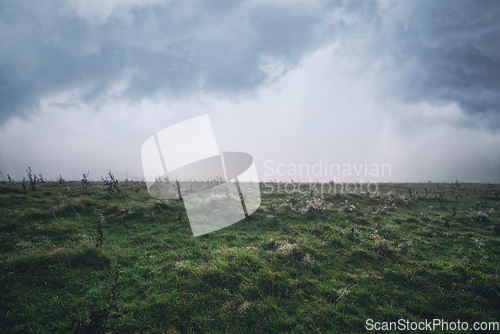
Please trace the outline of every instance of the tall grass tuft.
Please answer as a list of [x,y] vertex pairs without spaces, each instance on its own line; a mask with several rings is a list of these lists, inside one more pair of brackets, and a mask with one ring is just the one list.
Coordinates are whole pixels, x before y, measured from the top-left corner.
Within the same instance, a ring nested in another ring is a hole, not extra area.
[[94,213],[95,213],[97,217],[96,220],[96,227],[98,235],[98,237],[96,241],[96,247],[101,247],[103,244],[104,240],[103,227],[104,222],[105,224],[105,219],[103,215],[99,210],[95,209],[94,208]]

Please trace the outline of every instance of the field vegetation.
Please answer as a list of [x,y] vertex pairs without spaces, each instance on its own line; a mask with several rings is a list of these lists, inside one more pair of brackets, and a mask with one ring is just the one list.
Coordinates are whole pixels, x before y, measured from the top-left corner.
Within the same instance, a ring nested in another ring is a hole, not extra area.
[[368,318],[378,321],[441,319],[448,321],[500,321],[500,185],[447,183],[378,184],[378,193],[320,193],[303,184],[300,192],[284,186],[288,191],[275,192],[263,191],[261,207],[246,219],[219,231],[194,238],[181,200],[157,200],[150,196],[144,182],[118,181],[110,174],[100,182],[90,182],[85,175],[81,181],[46,182],[29,170],[29,177],[23,182],[4,181],[0,186],[0,333],[343,333],[366,332],[365,323]]

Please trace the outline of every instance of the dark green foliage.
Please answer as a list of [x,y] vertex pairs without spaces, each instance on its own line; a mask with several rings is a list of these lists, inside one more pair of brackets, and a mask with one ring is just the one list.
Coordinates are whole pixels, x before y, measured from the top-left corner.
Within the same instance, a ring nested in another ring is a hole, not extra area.
[[116,325],[110,324],[110,318],[113,313],[119,313],[120,307],[116,304],[120,296],[119,283],[118,281],[120,272],[117,267],[114,277],[114,281],[108,293],[105,297],[109,302],[103,307],[95,304],[90,307],[89,315],[87,319],[74,319],[72,325],[74,334],[97,334],[102,333],[102,334],[111,332],[118,333],[129,332],[136,329],[131,326],[123,326],[117,329]]

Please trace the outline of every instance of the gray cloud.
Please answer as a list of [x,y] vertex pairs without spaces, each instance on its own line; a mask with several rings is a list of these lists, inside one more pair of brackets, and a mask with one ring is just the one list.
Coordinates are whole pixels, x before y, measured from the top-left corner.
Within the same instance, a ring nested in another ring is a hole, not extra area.
[[431,103],[454,102],[470,115],[483,114],[488,121],[490,127],[498,129],[500,125],[500,22],[497,18],[500,14],[500,4],[496,1],[417,1],[398,3],[382,14],[383,22],[373,39],[377,41],[370,45],[370,54],[379,59],[380,55],[388,55],[385,70],[389,72],[386,84],[391,94],[411,103],[426,101]]
[[304,1],[294,2],[208,1],[204,2],[178,1],[116,9],[103,20],[90,20],[59,0],[32,1],[3,1],[0,5],[0,124],[13,116],[29,115],[30,111],[37,109],[42,98],[67,91],[76,91],[82,102],[91,102],[101,97],[119,82],[127,82],[119,97],[133,101],[165,94],[179,97],[199,92],[208,92],[230,97],[248,94],[280,77],[301,63],[303,57],[340,37],[344,51],[362,68],[378,63],[384,64],[374,74],[381,77],[380,92],[410,103],[427,102],[432,103],[455,102],[473,118],[480,112],[490,128],[500,128],[500,22],[495,19],[500,13],[498,1],[410,1],[400,2]]
[[[21,115],[37,108],[41,98],[62,92],[77,90],[83,102],[91,102],[110,90],[118,82],[126,80],[128,85],[121,97],[135,100],[160,94],[172,94],[179,96],[197,91],[207,91],[231,96],[246,93],[281,76],[288,70],[295,67],[306,54],[331,41],[335,32],[344,30],[348,25],[340,18],[334,21],[327,17],[342,4],[323,6],[307,2],[300,2],[293,4],[276,2],[222,1],[199,2],[177,1],[132,8],[125,14],[117,10],[102,22],[87,20],[62,2],[46,0],[37,2],[17,1],[2,2],[0,9],[1,38],[3,46],[0,52],[0,123],[15,115]],[[352,7],[353,16],[359,16]]]

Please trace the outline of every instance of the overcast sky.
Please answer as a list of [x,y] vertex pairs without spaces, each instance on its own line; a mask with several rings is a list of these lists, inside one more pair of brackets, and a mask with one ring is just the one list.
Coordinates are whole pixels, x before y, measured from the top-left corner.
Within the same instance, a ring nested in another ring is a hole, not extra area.
[[[62,174],[65,178],[80,179],[82,173],[90,171],[90,179],[100,179],[109,169],[120,178],[142,178],[141,144],[153,134],[176,123],[205,114],[209,115],[220,151],[245,151],[253,156],[261,179],[322,180],[416,182],[425,181],[500,182],[500,12],[500,1],[373,1],[253,0],[169,1],[151,0],[31,1],[0,1],[0,170],[2,180],[9,174],[20,181],[28,167],[50,179]],[[310,174],[297,175],[300,165],[308,166]],[[321,162],[323,168],[312,173],[311,168]],[[381,165],[391,165],[382,175]]]

